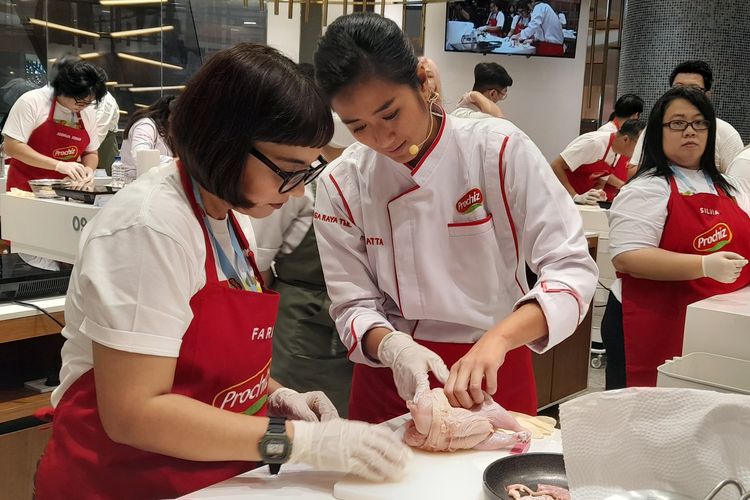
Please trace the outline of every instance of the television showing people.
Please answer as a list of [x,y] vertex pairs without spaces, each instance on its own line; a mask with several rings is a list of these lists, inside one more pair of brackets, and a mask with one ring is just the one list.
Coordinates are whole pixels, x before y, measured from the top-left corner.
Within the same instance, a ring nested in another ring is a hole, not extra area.
[[533,56],[575,57],[577,34],[581,5],[580,0],[474,0],[470,2],[462,1],[447,1],[446,14],[445,51],[487,53]]

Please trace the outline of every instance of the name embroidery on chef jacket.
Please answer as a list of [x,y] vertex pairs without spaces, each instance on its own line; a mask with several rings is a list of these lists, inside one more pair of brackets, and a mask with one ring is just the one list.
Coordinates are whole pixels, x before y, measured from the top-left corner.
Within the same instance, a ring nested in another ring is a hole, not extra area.
[[462,214],[467,214],[472,212],[478,208],[481,207],[484,200],[482,192],[479,188],[473,188],[465,194],[456,202],[455,207],[458,212]]
[[314,219],[317,220],[328,223],[337,224],[347,227],[351,227],[352,224],[348,220],[334,216],[320,213],[321,212],[314,211]]

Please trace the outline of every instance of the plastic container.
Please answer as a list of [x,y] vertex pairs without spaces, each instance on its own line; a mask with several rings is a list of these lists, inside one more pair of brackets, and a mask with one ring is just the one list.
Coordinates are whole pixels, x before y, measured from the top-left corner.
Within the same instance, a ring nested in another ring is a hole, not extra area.
[[743,360],[704,352],[694,352],[681,357],[677,357],[658,367],[657,387],[676,387],[712,390],[720,392],[750,395],[750,361]]
[[58,196],[53,188],[67,185],[69,184],[62,179],[37,179],[28,181],[28,183],[35,197],[45,199],[58,197]]
[[110,185],[111,187],[116,188],[122,188],[126,183],[126,175],[123,163],[120,156],[116,156],[111,168],[111,175],[112,179]]

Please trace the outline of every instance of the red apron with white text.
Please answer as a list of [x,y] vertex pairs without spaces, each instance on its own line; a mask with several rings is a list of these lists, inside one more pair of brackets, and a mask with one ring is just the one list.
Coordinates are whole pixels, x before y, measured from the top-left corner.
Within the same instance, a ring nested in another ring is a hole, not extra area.
[[[656,386],[657,368],[667,360],[681,355],[687,305],[715,295],[733,292],[750,284],[750,266],[745,266],[736,282],[729,284],[720,283],[710,278],[679,281],[658,281],[635,278],[622,274],[622,296],[627,386]],[[685,195],[680,194],[674,179],[670,178],[671,191],[667,209],[667,216],[659,248],[674,252],[703,255],[721,250],[735,252],[746,257],[750,255],[750,218],[734,201],[717,186],[718,196],[708,193]]]
[[557,44],[546,42],[536,41],[531,43],[536,49],[536,55],[541,56],[564,56],[564,48],[563,44]]
[[[89,145],[90,138],[84,127],[80,114],[77,113],[78,120],[76,128],[61,124],[54,121],[54,112],[58,101],[53,97],[47,120],[33,131],[27,143],[33,150],[42,155],[60,161],[77,161]],[[16,188],[26,191],[32,191],[27,181],[39,179],[63,179],[64,175],[53,170],[34,167],[12,158],[10,162],[6,184],[6,191]]]
[[[628,179],[628,165],[630,161],[630,157],[621,156],[617,160],[611,174],[626,183]],[[607,195],[607,200],[611,202],[619,192],[620,189],[610,184],[605,184],[603,189]]]
[[569,170],[564,171],[571,185],[578,194],[582,194],[594,188],[597,181],[603,176],[609,175],[614,171],[615,167],[606,161],[608,155],[615,137],[614,133],[611,134],[604,154],[601,159],[589,164],[583,164],[573,171]]
[[[141,450],[111,441],[104,430],[98,413],[94,373],[91,369],[67,390],[55,410],[52,438],[41,460],[36,477],[36,500],[65,499],[157,499],[178,497],[255,468],[257,463],[242,461],[207,462],[188,461]],[[206,285],[191,298],[190,305],[194,316],[183,338],[174,376],[172,393],[186,396],[228,411],[258,415],[265,415],[272,348],[272,335],[279,299],[275,292],[258,293],[230,288],[218,279],[212,247],[200,209],[196,203],[190,181],[184,168],[180,165],[183,186],[203,230],[206,247]],[[235,231],[256,275],[260,279],[252,254],[237,221],[230,211]]]
[[[349,406],[349,418],[374,423],[380,423],[408,412],[405,402],[398,395],[391,368],[376,368],[358,363],[354,367]],[[535,415],[537,411],[537,394],[530,350],[524,346],[509,352],[498,372],[497,391],[493,398],[506,409]],[[449,368],[469,351],[473,344],[435,342],[415,339],[417,343],[428,348],[440,356]],[[430,374],[431,387],[441,387],[440,383]]]

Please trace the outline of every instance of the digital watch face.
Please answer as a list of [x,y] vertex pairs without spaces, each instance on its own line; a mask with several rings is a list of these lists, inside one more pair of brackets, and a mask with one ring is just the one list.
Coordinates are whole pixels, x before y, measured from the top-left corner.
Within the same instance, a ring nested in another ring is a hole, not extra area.
[[286,443],[281,440],[275,440],[273,441],[269,441],[266,446],[266,452],[268,456],[274,456],[272,457],[281,456],[285,453]]

